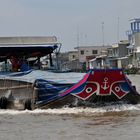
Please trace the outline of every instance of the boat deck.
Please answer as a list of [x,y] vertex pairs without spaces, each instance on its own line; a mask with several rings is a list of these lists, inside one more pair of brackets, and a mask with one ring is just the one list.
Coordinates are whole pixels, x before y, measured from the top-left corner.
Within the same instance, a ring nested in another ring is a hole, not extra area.
[[13,75],[9,74],[5,75],[5,73],[0,75],[0,79],[10,79],[14,80],[23,81],[27,82],[32,83],[37,79],[43,79],[49,81],[60,83],[77,83],[80,79],[81,81],[82,77],[86,74],[84,73],[69,72],[67,73],[56,73],[48,71],[36,70],[35,70],[31,71],[31,72],[24,75],[25,74],[21,75],[22,74],[18,75],[15,75],[17,74]]

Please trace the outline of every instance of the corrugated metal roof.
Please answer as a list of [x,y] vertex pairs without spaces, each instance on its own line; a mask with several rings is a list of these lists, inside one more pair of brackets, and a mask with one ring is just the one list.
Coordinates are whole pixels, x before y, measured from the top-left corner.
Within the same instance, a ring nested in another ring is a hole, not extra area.
[[21,37],[0,37],[0,45],[27,45],[36,44],[40,45],[45,44],[52,44],[57,43],[57,38],[54,36],[23,36]]

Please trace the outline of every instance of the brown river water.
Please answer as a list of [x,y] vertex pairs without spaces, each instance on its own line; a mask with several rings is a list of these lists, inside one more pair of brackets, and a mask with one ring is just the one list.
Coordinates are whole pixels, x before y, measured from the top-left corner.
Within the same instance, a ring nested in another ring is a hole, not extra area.
[[[52,109],[42,110],[38,109],[33,111],[24,110],[26,111],[3,110],[0,110],[0,140],[120,140],[140,140],[140,104],[136,105],[129,105],[123,104],[125,105],[112,105],[104,107],[96,108],[70,108]],[[130,75],[129,78],[136,87],[138,92],[140,93],[140,75]]]

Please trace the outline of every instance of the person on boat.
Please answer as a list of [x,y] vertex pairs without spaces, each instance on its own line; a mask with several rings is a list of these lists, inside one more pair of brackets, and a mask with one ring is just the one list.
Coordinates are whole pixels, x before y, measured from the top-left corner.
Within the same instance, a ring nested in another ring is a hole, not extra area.
[[13,56],[11,56],[10,61],[12,65],[12,71],[16,71],[14,72],[19,71],[20,65],[18,60],[19,59]]
[[21,62],[20,71],[24,72],[22,71],[26,71],[30,70],[29,66],[27,64],[26,60],[24,60]]

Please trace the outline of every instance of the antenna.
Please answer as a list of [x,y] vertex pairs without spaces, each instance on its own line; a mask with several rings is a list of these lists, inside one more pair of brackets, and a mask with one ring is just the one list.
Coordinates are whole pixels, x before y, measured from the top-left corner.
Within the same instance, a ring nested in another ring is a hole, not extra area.
[[87,34],[85,34],[85,42],[84,42],[86,46],[87,44]]
[[118,17],[117,30],[117,41],[119,44],[119,25],[120,23],[119,22],[120,18]]
[[77,26],[77,47],[79,47],[79,26]]
[[104,22],[100,23],[102,24],[102,41],[104,47]]

